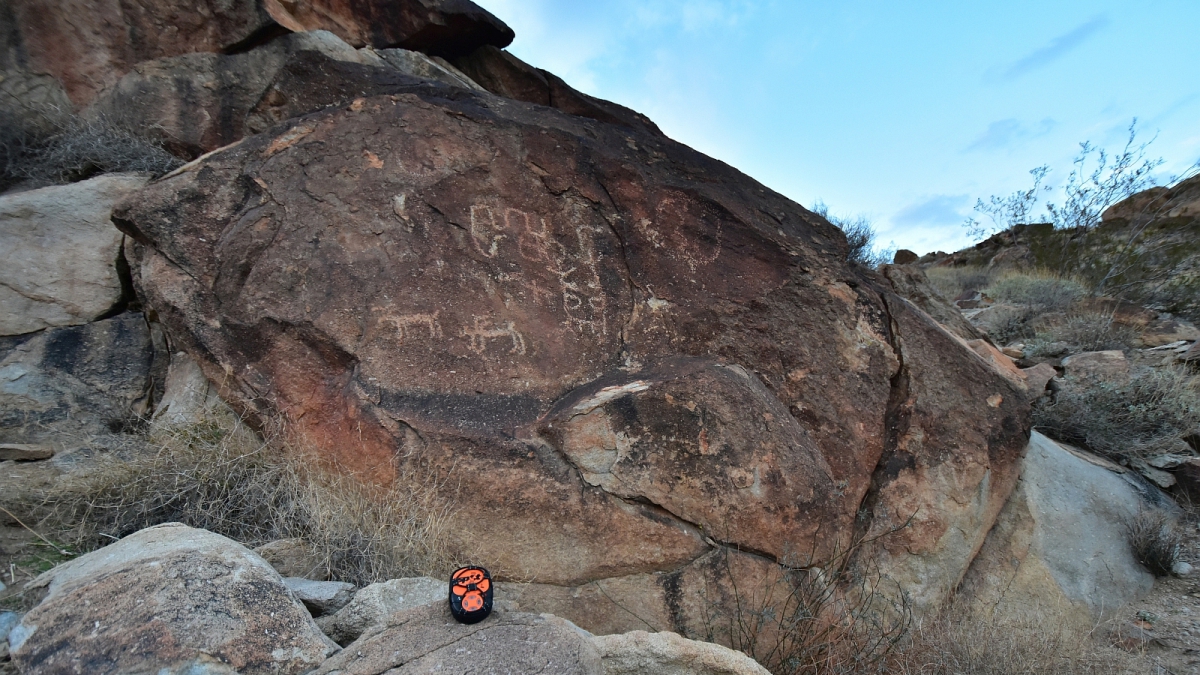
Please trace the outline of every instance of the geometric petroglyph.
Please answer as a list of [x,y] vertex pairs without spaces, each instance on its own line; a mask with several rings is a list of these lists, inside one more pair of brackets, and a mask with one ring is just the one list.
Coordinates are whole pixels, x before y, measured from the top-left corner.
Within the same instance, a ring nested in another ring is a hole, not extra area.
[[473,328],[463,328],[462,335],[469,338],[469,349],[478,354],[482,354],[487,350],[488,340],[503,338],[511,340],[511,347],[509,354],[526,355],[526,344],[522,335],[516,330],[513,321],[506,321],[503,326],[498,326],[493,322],[484,317],[475,316]]

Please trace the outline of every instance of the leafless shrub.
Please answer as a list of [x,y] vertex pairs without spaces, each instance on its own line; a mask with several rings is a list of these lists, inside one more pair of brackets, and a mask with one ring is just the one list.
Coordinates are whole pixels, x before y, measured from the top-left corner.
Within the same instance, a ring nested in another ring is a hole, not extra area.
[[843,217],[832,214],[823,202],[817,201],[812,207],[812,211],[840,229],[846,236],[848,247],[847,260],[852,263],[872,268],[890,262],[895,251],[894,247],[890,249],[881,249],[876,247],[876,233],[869,219],[863,216]]
[[37,131],[9,116],[0,119],[0,190],[25,179],[39,183],[70,183],[104,173],[117,172],[138,172],[159,175],[179,167],[183,161],[167,152],[154,136],[152,130],[135,129],[104,115],[78,116],[46,113],[44,123]]
[[854,566],[856,555],[868,541],[858,540],[845,550],[836,552],[822,565],[782,565],[751,588],[738,588],[727,551],[723,551],[721,560],[732,598],[720,596],[714,589],[706,589],[703,610],[704,634],[696,637],[747,653],[775,675],[866,673],[877,668],[902,639],[913,617],[904,595],[897,587],[894,593],[884,593],[886,581],[871,567]]
[[324,558],[329,576],[361,585],[390,578],[443,573],[452,565],[442,532],[448,511],[428,482],[414,472],[402,473],[393,486],[378,486],[326,467],[302,451],[281,442],[265,442],[244,427],[211,419],[174,430],[154,450],[121,458],[116,454],[104,458],[97,466],[67,476],[47,494],[39,508],[42,531],[55,531],[78,552],[90,550],[149,526],[174,521],[222,534],[251,547],[279,538],[304,538]]
[[1200,426],[1200,378],[1181,367],[1159,367],[1136,372],[1126,381],[1113,382],[1088,380],[1071,382],[1058,391],[1052,400],[1040,400],[1034,407],[1034,424],[1048,435],[1058,440],[1086,447],[1096,453],[1119,461],[1124,458],[1148,458],[1174,451]]
[[981,327],[996,344],[1005,345],[1032,338],[1036,335],[1036,320],[1041,313],[1035,306],[1017,306],[993,307]]
[[[1050,325],[1036,335],[1036,341],[1042,343],[1066,343],[1072,352],[1080,352],[1129,349],[1140,334],[1136,328],[1115,322],[1111,314],[1092,312],[1080,312],[1067,315],[1063,320]],[[1036,353],[1036,346],[1031,345],[1028,353]]]
[[1143,509],[1129,519],[1125,524],[1130,547],[1136,560],[1156,577],[1165,577],[1170,575],[1175,565],[1180,559],[1183,537],[1177,522],[1173,517],[1164,511]]

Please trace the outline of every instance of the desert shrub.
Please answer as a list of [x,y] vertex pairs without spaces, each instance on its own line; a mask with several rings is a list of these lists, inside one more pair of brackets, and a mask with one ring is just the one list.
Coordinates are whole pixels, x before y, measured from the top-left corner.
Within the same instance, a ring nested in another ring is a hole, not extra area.
[[983,291],[990,283],[995,276],[995,271],[984,268],[971,266],[957,267],[946,267],[930,267],[925,269],[926,274],[936,291],[944,298],[951,301],[965,292]]
[[985,290],[986,294],[999,302],[1037,307],[1046,311],[1065,309],[1088,295],[1087,289],[1077,281],[1044,272],[1018,272],[1014,271],[1005,273],[990,283]]
[[875,672],[904,636],[913,617],[902,590],[894,588],[871,565],[870,557],[857,555],[878,536],[868,540],[858,539],[843,551],[836,551],[820,565],[813,564],[811,554],[804,565],[781,565],[749,589],[736,586],[729,550],[721,550],[718,565],[730,587],[723,593],[707,587],[702,608],[703,633],[693,638],[720,643],[748,654],[775,675],[828,674]]
[[98,174],[114,172],[138,172],[159,175],[178,167],[184,162],[166,151],[150,130],[135,129],[102,115],[84,117],[67,115],[48,116],[45,125],[50,131],[34,131],[11,120],[1,120],[0,130],[0,190],[25,179],[40,183],[68,183],[86,179]]
[[1094,312],[1079,312],[1067,315],[1062,320],[1052,323],[1037,331],[1035,338],[1027,344],[1026,353],[1031,356],[1055,356],[1059,354],[1050,354],[1046,348],[1052,345],[1054,350],[1061,351],[1060,346],[1065,346],[1068,351],[1076,353],[1093,351],[1130,349],[1140,334],[1136,328],[1115,322],[1110,314]]
[[304,538],[324,560],[331,577],[361,585],[390,578],[443,573],[450,564],[442,533],[448,509],[437,499],[433,486],[412,471],[402,473],[394,486],[372,485],[351,475],[324,467],[314,458],[281,442],[265,442],[244,427],[219,418],[202,421],[172,431],[150,451],[110,454],[88,470],[67,475],[38,505],[42,530],[54,532],[77,552],[88,551],[144,528],[166,522],[179,522],[218,533],[252,547],[279,538]]
[[1086,380],[1072,382],[1060,389],[1052,400],[1043,399],[1034,405],[1034,424],[1049,436],[1064,442],[1083,446],[1099,454],[1113,459],[1154,457],[1183,447],[1184,440],[1200,427],[1200,379],[1183,367],[1160,367],[1136,372],[1126,381],[1120,382]]
[[1019,341],[1028,340],[1036,336],[1037,320],[1040,315],[1039,309],[1033,306],[1017,306],[1012,306],[995,307],[989,310],[985,320],[981,321],[981,326],[994,343],[1001,345],[1007,345]]
[[834,215],[822,201],[817,201],[812,207],[812,211],[840,229],[846,236],[848,247],[847,260],[852,263],[872,268],[891,262],[895,252],[894,247],[890,249],[881,249],[876,246],[876,233],[869,219],[863,216],[845,217]]
[[1150,510],[1142,509],[1125,523],[1129,544],[1135,559],[1156,577],[1165,577],[1171,574],[1174,566],[1180,559],[1183,537],[1176,520],[1162,510]]

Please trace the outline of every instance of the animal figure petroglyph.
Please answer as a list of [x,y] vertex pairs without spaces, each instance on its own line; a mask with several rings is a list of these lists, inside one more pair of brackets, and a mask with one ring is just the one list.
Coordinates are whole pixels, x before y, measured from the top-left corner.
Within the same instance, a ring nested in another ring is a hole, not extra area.
[[490,323],[486,318],[475,316],[474,321],[474,328],[463,328],[462,335],[469,338],[469,349],[478,354],[483,354],[487,348],[488,340],[507,337],[511,339],[512,345],[509,353],[519,355],[526,355],[526,345],[522,335],[516,330],[514,322],[508,321],[501,327],[497,327],[493,323],[491,328],[486,326]]
[[395,327],[399,341],[403,342],[408,339],[419,337],[419,335],[414,335],[414,329],[425,328],[428,332],[428,338],[432,339],[442,337],[443,333],[439,320],[440,310],[430,313],[426,313],[403,315],[386,315],[381,317],[377,323],[378,327],[389,323]]

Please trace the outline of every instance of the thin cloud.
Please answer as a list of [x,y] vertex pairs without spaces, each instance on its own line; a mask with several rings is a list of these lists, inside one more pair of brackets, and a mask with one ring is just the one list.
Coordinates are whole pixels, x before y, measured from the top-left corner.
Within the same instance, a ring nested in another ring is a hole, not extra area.
[[894,224],[900,226],[931,225],[944,225],[961,223],[966,218],[962,210],[969,205],[970,199],[968,195],[936,195],[917,203],[912,204],[902,209],[891,219]]
[[990,123],[987,129],[981,134],[967,147],[964,151],[994,150],[1007,148],[1021,141],[1042,136],[1050,132],[1055,127],[1054,119],[1046,118],[1035,124],[1028,125],[1014,118],[1008,118]]
[[1108,25],[1109,19],[1102,14],[1086,22],[1074,29],[1053,39],[1046,45],[997,72],[990,73],[986,79],[994,81],[1011,81],[1044,67],[1061,58],[1084,43],[1090,37]]

